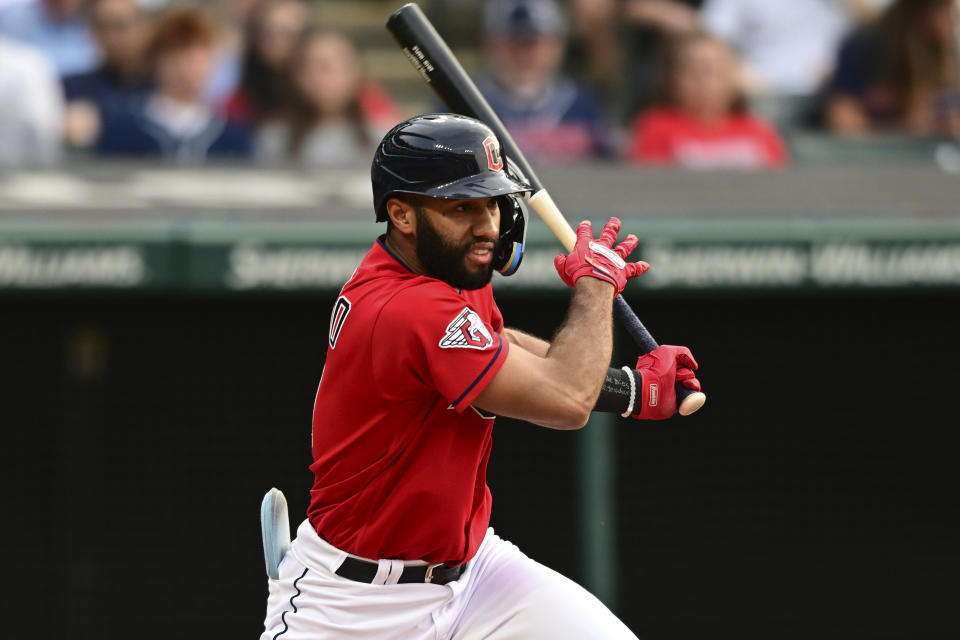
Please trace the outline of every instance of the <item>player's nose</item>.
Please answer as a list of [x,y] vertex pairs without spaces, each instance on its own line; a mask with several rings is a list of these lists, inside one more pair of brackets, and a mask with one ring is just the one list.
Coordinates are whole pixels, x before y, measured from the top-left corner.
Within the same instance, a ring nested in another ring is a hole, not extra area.
[[496,237],[499,233],[499,209],[498,205],[494,203],[491,207],[484,207],[474,216],[472,232],[474,236],[479,236]]

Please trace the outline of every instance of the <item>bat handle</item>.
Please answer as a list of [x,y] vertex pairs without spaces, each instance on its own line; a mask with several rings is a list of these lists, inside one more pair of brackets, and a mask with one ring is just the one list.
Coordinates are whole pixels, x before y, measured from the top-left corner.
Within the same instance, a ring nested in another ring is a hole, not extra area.
[[659,345],[639,319],[625,300],[622,295],[617,295],[614,301],[614,315],[631,336],[640,349],[643,354],[649,353],[657,349]]
[[[631,336],[643,354],[649,353],[658,348],[658,344],[620,294],[614,299],[614,315]],[[690,415],[700,409],[706,401],[706,397],[704,393],[689,389],[678,383],[675,388],[678,411],[683,416]]]

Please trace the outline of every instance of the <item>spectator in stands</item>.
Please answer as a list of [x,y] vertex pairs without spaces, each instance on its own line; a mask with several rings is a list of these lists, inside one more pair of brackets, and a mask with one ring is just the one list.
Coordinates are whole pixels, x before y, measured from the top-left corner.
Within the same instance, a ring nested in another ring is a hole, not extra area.
[[257,135],[256,156],[266,161],[292,160],[312,166],[368,165],[378,143],[387,128],[375,126],[364,114],[359,99],[362,83],[362,72],[356,48],[346,36],[336,31],[311,31],[304,35],[295,49],[292,71],[294,92],[289,111],[283,121],[265,125]]
[[739,80],[743,89],[753,98],[754,105],[770,117],[784,124],[794,124],[804,118],[832,70],[836,49],[844,35],[872,8],[884,7],[891,0],[791,0],[784,2],[765,0],[705,0],[701,13],[702,24],[707,31],[731,44],[741,57]]
[[573,44],[579,55],[573,56],[581,62],[580,74],[590,79],[593,85],[601,90],[608,101],[615,104],[618,117],[622,122],[629,122],[636,113],[651,105],[656,89],[662,82],[668,47],[673,37],[693,32],[699,28],[697,10],[704,0],[571,0],[570,8],[575,30]]
[[50,164],[59,157],[62,114],[62,103],[61,90],[56,73],[49,61],[40,51],[22,43],[0,37],[0,167]]
[[203,93],[214,63],[216,31],[204,14],[192,8],[173,8],[158,20],[147,47],[148,56],[153,64],[156,87],[141,103],[118,112],[105,113],[102,133],[96,147],[101,154],[160,156],[181,161],[197,161],[214,157],[245,156],[251,152],[250,137],[244,129],[218,116],[210,106],[204,102]]
[[726,44],[705,33],[679,37],[671,51],[668,82],[664,90],[663,106],[651,109],[636,119],[629,144],[628,154],[631,161],[655,165],[710,169],[754,169],[783,166],[787,159],[784,145],[774,129],[748,113],[736,81],[736,58]]
[[624,21],[628,26],[624,35],[624,47],[629,57],[628,74],[623,85],[628,92],[624,99],[629,113],[634,114],[646,107],[650,106],[658,87],[663,85],[670,45],[674,38],[697,31],[700,27],[697,11],[703,4],[703,0],[629,0],[624,7]]
[[828,123],[833,131],[844,134],[859,134],[872,131],[899,131],[922,135],[960,135],[960,65],[957,36],[957,3],[953,0],[897,0],[875,24],[868,25],[855,32],[845,41],[840,49],[836,73],[830,85],[827,112]]
[[480,89],[511,132],[519,146],[529,157],[549,162],[568,162],[609,155],[610,147],[605,135],[599,107],[594,98],[582,87],[559,71],[565,50],[566,27],[565,19],[554,0],[492,0],[486,7],[485,24],[485,50],[491,65],[489,77],[480,81]]
[[299,0],[264,0],[252,8],[247,17],[245,50],[243,54],[240,85],[226,103],[226,112],[233,120],[254,126],[258,126],[277,117],[289,102],[293,91],[288,71],[296,42],[307,27],[308,19],[306,6]]
[[98,136],[103,112],[125,109],[131,101],[140,100],[150,91],[151,85],[148,69],[144,59],[144,51],[149,27],[147,18],[135,0],[91,0],[90,9],[93,32],[101,54],[101,65],[95,70],[66,77],[63,81],[64,92],[67,103],[65,123],[65,137],[71,145],[82,148],[93,144]]
[[62,76],[89,71],[95,67],[98,61],[97,50],[89,29],[85,13],[85,0],[29,0],[0,9],[0,34],[31,45],[42,51],[52,62],[57,73]]
[[751,93],[765,92],[794,95],[808,95],[817,91],[831,71],[836,47],[865,5],[883,6],[890,0],[792,0],[788,2],[771,2],[767,0],[705,0],[701,15],[705,30],[729,42],[741,56],[743,88]]
[[[306,7],[298,0],[264,0],[249,13],[247,25],[247,42],[240,85],[225,105],[226,113],[234,120],[256,127],[280,118],[293,98],[294,89],[290,75],[291,60],[296,43],[309,25]],[[365,117],[388,129],[403,118],[388,94],[376,82],[364,78],[359,90],[359,101]]]

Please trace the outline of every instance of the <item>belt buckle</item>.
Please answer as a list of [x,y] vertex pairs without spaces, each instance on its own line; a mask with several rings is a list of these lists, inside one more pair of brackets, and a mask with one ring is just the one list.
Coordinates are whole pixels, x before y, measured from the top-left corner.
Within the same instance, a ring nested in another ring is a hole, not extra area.
[[424,583],[432,583],[433,577],[433,572],[435,568],[440,566],[444,563],[435,563],[427,565],[426,571],[424,579]]

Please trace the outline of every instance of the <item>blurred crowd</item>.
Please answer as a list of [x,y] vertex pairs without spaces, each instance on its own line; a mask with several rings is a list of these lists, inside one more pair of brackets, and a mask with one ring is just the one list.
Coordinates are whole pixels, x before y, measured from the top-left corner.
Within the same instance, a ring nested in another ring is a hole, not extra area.
[[[896,134],[936,138],[960,137],[960,80],[958,0],[789,0],[457,0],[453,9],[480,15],[478,85],[526,153],[539,163],[565,163],[596,159],[685,168],[776,168],[791,162],[785,133],[815,129],[845,136]],[[362,66],[362,53],[350,35],[315,21],[317,3],[294,0],[222,0],[199,3],[173,3],[168,0],[0,0],[0,166],[45,166],[67,157],[149,157],[187,163],[240,159],[316,167],[357,166],[368,163],[383,132],[412,113]]]

